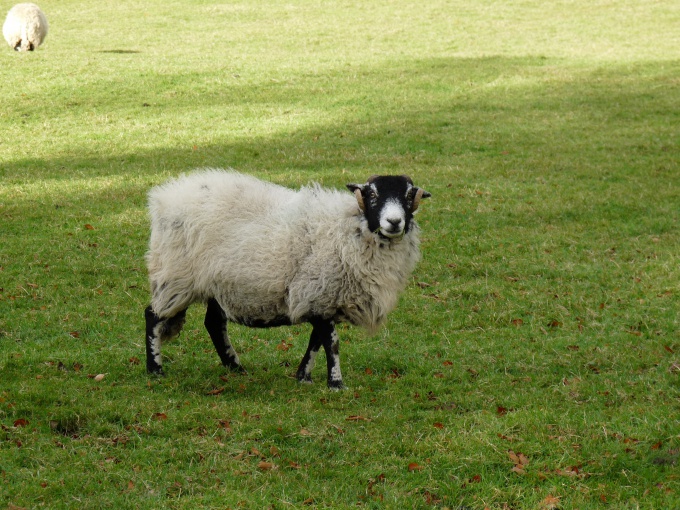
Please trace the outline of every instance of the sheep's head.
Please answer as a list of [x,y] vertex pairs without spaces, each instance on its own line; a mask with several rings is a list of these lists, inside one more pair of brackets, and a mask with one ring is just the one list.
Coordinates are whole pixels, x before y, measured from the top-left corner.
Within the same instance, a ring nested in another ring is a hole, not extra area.
[[407,176],[371,176],[365,184],[347,184],[348,189],[354,192],[359,206],[367,220],[369,229],[388,239],[399,239],[409,232],[413,215],[417,210],[421,199],[431,197],[430,193],[414,185],[412,180]]

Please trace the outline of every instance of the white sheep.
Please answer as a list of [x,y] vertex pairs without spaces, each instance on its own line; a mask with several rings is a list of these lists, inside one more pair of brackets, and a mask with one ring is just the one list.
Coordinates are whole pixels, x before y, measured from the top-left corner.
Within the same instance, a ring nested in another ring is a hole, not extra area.
[[394,307],[420,257],[418,227],[412,217],[421,199],[431,196],[405,176],[373,176],[364,184],[347,184],[354,195],[313,185],[296,191],[231,171],[208,169],[177,179],[152,189],[149,195],[151,223],[150,249],[146,255],[152,298],[146,310],[146,348],[148,373],[162,373],[160,350],[161,342],[179,334],[188,305],[198,301],[207,303],[205,324],[223,365],[242,370],[238,356],[230,343],[227,333],[227,321],[254,327],[269,327],[310,322],[313,328],[307,350],[297,371],[298,380],[311,383],[311,372],[320,347],[326,351],[329,388],[343,388],[335,323],[347,322],[373,330],[379,326]]
[[32,3],[20,3],[11,8],[3,25],[3,35],[8,44],[16,51],[32,51],[41,45],[47,35],[48,29],[48,25],[47,20],[44,14],[38,6]]

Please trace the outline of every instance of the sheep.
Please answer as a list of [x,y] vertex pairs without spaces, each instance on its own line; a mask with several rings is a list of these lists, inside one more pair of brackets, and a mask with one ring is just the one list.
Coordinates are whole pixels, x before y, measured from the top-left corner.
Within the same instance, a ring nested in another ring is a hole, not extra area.
[[20,3],[11,8],[3,25],[3,35],[8,44],[16,51],[32,51],[41,45],[47,35],[48,29],[48,25],[47,20],[44,14],[38,6],[32,3]]
[[327,364],[327,386],[332,389],[344,388],[339,361],[339,340],[335,328],[336,323],[346,322],[375,331],[394,307],[420,257],[419,228],[413,218],[421,200],[431,196],[429,192],[415,186],[409,176],[372,176],[365,184],[347,184],[352,194],[323,188],[316,183],[296,191],[229,170],[205,169],[153,188],[149,193],[151,232],[146,258],[151,292],[151,304],[145,309],[147,372],[162,375],[160,342],[176,337],[182,328],[188,306],[195,302],[205,302],[207,307],[204,323],[222,363],[227,368],[244,371],[227,333],[227,321],[253,327],[270,327],[306,323],[312,324],[310,341],[295,376],[301,382],[312,383],[311,373],[321,346],[325,349]]

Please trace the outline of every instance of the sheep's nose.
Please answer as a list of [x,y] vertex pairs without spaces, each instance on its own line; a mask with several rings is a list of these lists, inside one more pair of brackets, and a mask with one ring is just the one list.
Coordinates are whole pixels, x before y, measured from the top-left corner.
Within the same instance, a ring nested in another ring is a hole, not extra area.
[[401,218],[387,218],[387,220],[391,225],[395,227],[399,227],[401,223]]

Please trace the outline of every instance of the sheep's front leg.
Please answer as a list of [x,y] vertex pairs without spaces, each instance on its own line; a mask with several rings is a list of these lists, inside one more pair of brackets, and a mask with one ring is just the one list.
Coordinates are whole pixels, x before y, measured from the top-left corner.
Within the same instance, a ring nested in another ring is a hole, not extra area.
[[227,330],[227,320],[226,315],[221,307],[216,300],[211,298],[208,303],[204,324],[210,336],[217,353],[221,361],[224,366],[235,370],[244,371],[240,363],[238,355],[229,340]]
[[321,346],[323,346],[326,354],[328,375],[327,380],[328,387],[332,389],[345,389],[340,369],[339,348],[339,339],[333,321],[327,320],[316,320],[312,322],[313,328],[307,350],[297,371],[297,379],[302,382],[311,382],[311,372],[315,363],[316,357]]
[[163,341],[166,341],[178,336],[185,321],[186,309],[172,317],[163,319],[156,315],[150,305],[145,309],[146,329],[146,364],[148,373],[163,374],[161,355],[161,345]]
[[322,344],[320,329],[314,324],[306,352],[296,372],[296,377],[298,381],[306,383],[312,383],[311,373],[315,365],[317,356]]

